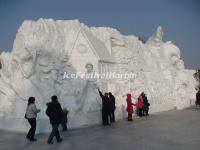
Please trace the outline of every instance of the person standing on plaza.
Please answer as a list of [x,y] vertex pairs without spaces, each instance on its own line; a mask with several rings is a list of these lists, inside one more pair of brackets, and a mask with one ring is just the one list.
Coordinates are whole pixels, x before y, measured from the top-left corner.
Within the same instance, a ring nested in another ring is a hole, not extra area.
[[101,95],[102,101],[102,121],[104,126],[110,125],[108,117],[109,117],[109,105],[110,107],[108,93],[106,93],[103,95],[101,91],[98,89],[99,93],[100,97]]
[[35,104],[35,97],[29,97],[27,106],[26,111],[25,117],[28,121],[31,127],[29,130],[28,135],[27,133],[26,138],[30,140],[31,141],[35,141],[38,139],[35,139],[36,124],[36,120],[37,114],[38,112],[39,114],[40,110],[39,108],[38,110]]
[[133,105],[135,104],[132,103],[131,94],[127,94],[126,103],[127,101],[127,109],[126,109],[128,113],[128,121],[133,121],[132,115],[134,112]]
[[150,103],[148,101],[147,97],[143,91],[141,94],[143,101],[143,110],[146,116],[150,115],[148,114]]
[[143,101],[141,96],[139,96],[138,100],[137,105],[139,116],[140,117],[142,117],[143,113],[142,115],[143,108],[144,104],[143,106]]
[[109,97],[111,105],[110,108],[111,106],[110,110],[111,108],[110,113],[110,118],[111,122],[115,122],[115,107],[116,109],[115,103],[115,99],[114,95],[110,92],[109,93]]

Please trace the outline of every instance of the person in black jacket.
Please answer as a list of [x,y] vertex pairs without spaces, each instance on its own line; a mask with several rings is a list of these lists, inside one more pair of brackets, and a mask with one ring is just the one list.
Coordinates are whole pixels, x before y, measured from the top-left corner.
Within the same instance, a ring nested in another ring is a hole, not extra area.
[[103,95],[101,91],[98,89],[99,91],[99,93],[102,99],[102,121],[104,126],[109,125],[110,125],[108,117],[109,117],[109,100],[108,93],[106,93]]
[[115,99],[114,94],[113,96],[111,92],[107,93],[109,94],[110,104],[111,105],[110,108],[110,118],[111,122],[115,122]]
[[143,106],[144,104],[143,109],[143,110],[146,116],[150,115],[148,114],[150,103],[149,103],[147,98],[144,92],[142,92],[141,94],[143,101]]
[[58,132],[58,127],[62,120],[63,113],[60,103],[58,101],[57,96],[53,95],[55,96],[52,96],[52,100],[51,102],[47,104],[47,108],[46,113],[50,120],[50,122],[52,126],[52,130],[50,135],[49,136],[48,140],[48,144],[53,144],[53,137],[56,136],[57,142],[61,142],[63,140],[60,137],[59,130]]

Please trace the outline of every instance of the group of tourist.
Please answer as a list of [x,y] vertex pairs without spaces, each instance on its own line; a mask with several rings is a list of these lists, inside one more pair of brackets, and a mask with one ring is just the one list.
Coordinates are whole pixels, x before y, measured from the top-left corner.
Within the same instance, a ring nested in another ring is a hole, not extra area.
[[[115,98],[112,94],[111,92],[102,94],[102,93],[98,88],[99,92],[99,93],[102,99],[102,122],[104,126],[109,125],[110,125],[111,122],[115,122]],[[135,105],[132,101],[131,94],[127,94],[126,103],[127,101],[127,110],[126,108],[128,115],[128,121],[133,121],[132,114],[134,113],[134,109],[133,106],[136,106],[136,111],[138,116],[141,117],[146,115],[147,117],[148,115],[150,103],[148,101],[147,97],[143,91],[138,98],[138,100],[136,104]]]
[[[62,139],[60,136],[58,128],[60,124],[62,127],[63,131],[67,131],[67,120],[68,110],[64,108],[63,110],[61,106],[56,95],[55,95],[51,97],[51,102],[47,103],[46,115],[49,117],[50,123],[52,126],[52,130],[49,136],[47,143],[49,144],[53,144],[53,139],[55,135],[56,138],[58,143],[62,141]],[[107,126],[112,124],[111,123],[115,122],[115,108],[116,110],[115,101],[115,97],[111,92],[102,94],[102,92],[98,89],[100,97],[102,98],[102,122],[103,126]],[[148,115],[149,105],[150,105],[144,92],[142,92],[138,99],[137,103],[135,104],[132,103],[131,94],[127,94],[126,102],[127,102],[128,121],[133,121],[132,115],[134,112],[133,105],[135,105],[137,109],[137,113],[140,117],[144,115]],[[35,104],[35,98],[31,96],[28,100],[28,105],[27,105],[25,117],[28,121],[31,127],[26,137],[28,139],[31,141],[36,141],[35,137],[36,125],[36,119],[37,115],[40,111],[41,110],[37,108]]]
[[102,122],[104,126],[109,125],[112,123],[110,122],[115,122],[115,97],[113,96],[111,92],[107,93],[106,93],[103,95],[101,91],[98,89],[100,95],[102,99]]
[[133,121],[132,115],[134,112],[133,106],[136,106],[136,113],[139,117],[146,116],[144,115],[148,116],[149,114],[148,115],[150,103],[148,101],[147,97],[143,91],[138,98],[137,102],[135,105],[132,101],[132,97],[131,99],[132,95],[131,94],[127,94],[126,103],[127,101],[127,109],[126,109],[128,113],[128,121]]
[[[61,123],[63,131],[66,131],[67,129],[67,119],[68,111],[65,107],[63,110],[60,104],[56,95],[55,95],[51,97],[52,101],[46,104],[47,105],[46,114],[49,118],[50,122],[52,126],[52,130],[49,136],[47,143],[49,144],[53,144],[53,139],[55,135],[56,138],[58,143],[62,141],[62,138],[60,138],[59,129],[58,131],[58,127]],[[31,141],[35,141],[38,139],[35,139],[36,123],[37,112],[38,114],[40,111],[40,109],[37,109],[35,103],[35,99],[34,97],[30,97],[28,100],[28,105],[27,105],[25,117],[28,121],[31,127],[26,137],[28,139]]]
[[[52,126],[52,130],[49,136],[47,143],[49,144],[53,144],[53,139],[55,135],[56,138],[58,143],[62,141],[62,139],[60,136],[58,128],[61,123],[63,131],[67,131],[67,119],[68,111],[65,107],[63,110],[60,104],[56,95],[55,95],[51,97],[51,102],[47,103],[46,115],[49,117],[50,122]],[[140,117],[144,116],[148,116],[149,108],[150,104],[148,101],[147,97],[143,91],[138,98],[136,103],[135,105],[132,101],[132,96],[131,94],[127,94],[126,103],[127,101],[127,108],[126,108],[128,115],[127,119],[129,120],[127,121],[133,121],[133,119],[132,115],[134,112]],[[98,89],[100,97],[102,98],[102,123],[104,126],[111,125],[111,123],[115,122],[115,108],[116,110],[115,101],[115,97],[111,92],[102,94],[102,92]],[[35,98],[31,96],[28,100],[28,102],[26,110],[25,117],[28,121],[31,127],[28,132],[29,133],[25,137],[31,141],[36,141],[35,137],[36,125],[36,119],[37,115],[40,111],[41,110],[37,108],[35,104]],[[200,106],[200,88],[196,94],[196,105]],[[133,106],[135,106],[135,111]]]

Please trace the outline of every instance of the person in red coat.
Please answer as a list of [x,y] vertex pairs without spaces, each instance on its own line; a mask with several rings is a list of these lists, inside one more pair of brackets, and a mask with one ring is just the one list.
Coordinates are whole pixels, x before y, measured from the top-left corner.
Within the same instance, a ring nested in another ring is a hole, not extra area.
[[141,95],[138,99],[137,106],[139,113],[139,117],[142,117],[143,105],[143,101]]
[[133,121],[132,117],[133,111],[134,113],[133,106],[135,104],[132,103],[131,94],[127,94],[126,103],[127,101],[127,107],[128,117],[128,121]]

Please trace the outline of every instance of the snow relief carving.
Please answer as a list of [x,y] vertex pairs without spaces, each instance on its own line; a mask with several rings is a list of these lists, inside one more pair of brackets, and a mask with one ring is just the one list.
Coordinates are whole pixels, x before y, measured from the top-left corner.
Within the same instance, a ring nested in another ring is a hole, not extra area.
[[[176,108],[181,109],[190,106],[193,102],[196,83],[192,75],[194,71],[185,69],[183,60],[181,58],[180,49],[170,41],[163,43],[163,28],[159,26],[153,36],[149,38],[146,44],[141,42],[136,36],[125,36],[115,29],[103,27],[88,27],[77,20],[64,20],[40,19],[36,21],[24,21],[19,29],[14,42],[12,52],[2,52],[0,56],[1,65],[0,74],[0,119],[8,117],[17,118],[23,118],[28,97],[33,96],[36,98],[36,103],[42,111],[37,118],[47,120],[45,113],[46,103],[49,102],[52,95],[57,95],[63,107],[67,107],[69,111],[69,127],[77,127],[100,122],[101,102],[97,88],[98,86],[104,92],[112,92],[116,97],[116,118],[122,118],[124,113],[122,111],[126,103],[123,95],[131,92],[135,100],[143,90],[146,93],[151,104],[150,111],[155,112]],[[91,78],[83,78],[80,74],[89,75],[102,72],[129,73],[133,73],[137,76],[133,78],[115,78],[111,79]],[[74,74],[74,77],[63,77],[70,74]],[[73,120],[78,117],[81,117],[75,121]]]

